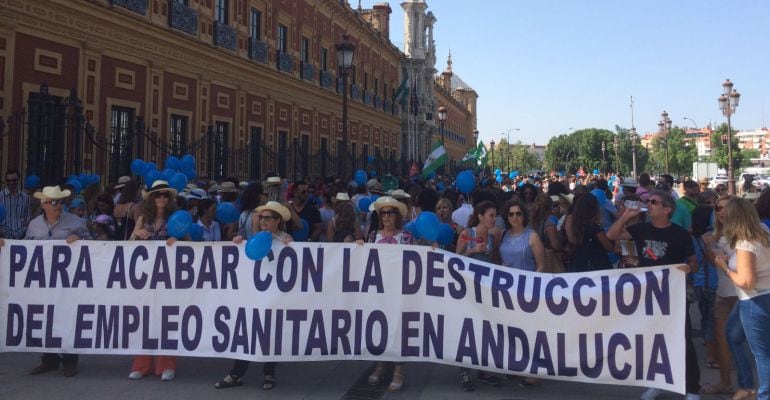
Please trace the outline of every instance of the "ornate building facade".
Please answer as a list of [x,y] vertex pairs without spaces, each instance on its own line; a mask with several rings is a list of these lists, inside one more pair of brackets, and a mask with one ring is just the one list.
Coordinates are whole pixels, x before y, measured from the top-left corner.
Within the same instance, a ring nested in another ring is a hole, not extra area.
[[[0,168],[19,168],[25,174],[39,174],[46,184],[72,173],[97,173],[107,182],[129,173],[131,160],[138,157],[161,164],[169,154],[193,154],[197,160],[198,175],[213,177],[234,176],[244,179],[260,179],[268,170],[292,177],[349,173],[353,167],[396,171],[425,152],[405,152],[403,124],[407,114],[395,95],[403,81],[402,68],[408,58],[388,38],[390,8],[385,2],[367,10],[354,10],[343,0],[0,0]],[[348,138],[342,138],[342,82],[337,71],[335,46],[345,34],[356,44],[353,69],[349,75]],[[423,90],[423,121],[434,110],[429,91]],[[435,129],[435,124],[423,123],[423,130]]]

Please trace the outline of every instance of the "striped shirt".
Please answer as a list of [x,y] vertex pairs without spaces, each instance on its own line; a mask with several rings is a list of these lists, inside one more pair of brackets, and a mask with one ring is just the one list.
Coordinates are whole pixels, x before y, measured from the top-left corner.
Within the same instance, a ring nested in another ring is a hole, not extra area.
[[5,238],[14,239],[23,239],[30,219],[30,197],[25,193],[20,191],[13,195],[6,187],[0,194],[0,205],[4,205],[6,212],[6,216],[0,225],[0,231]]

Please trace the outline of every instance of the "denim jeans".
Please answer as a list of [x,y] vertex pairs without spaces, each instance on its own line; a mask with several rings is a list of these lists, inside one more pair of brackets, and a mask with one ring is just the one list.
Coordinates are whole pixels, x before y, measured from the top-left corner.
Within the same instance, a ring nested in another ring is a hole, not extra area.
[[741,309],[740,305],[743,301],[738,301],[728,317],[726,331],[727,341],[731,351],[736,369],[738,388],[750,390],[754,388],[753,369],[753,357],[748,345],[747,339],[741,317]]
[[710,342],[715,340],[715,334],[714,325],[715,321],[714,316],[714,308],[716,296],[716,291],[699,286],[701,287],[694,287],[696,297],[701,317],[701,330],[704,340]]
[[767,339],[770,337],[770,294],[765,294],[746,300],[742,300],[738,302],[740,309],[740,318],[745,331],[745,334],[756,362],[759,384],[757,400],[766,400],[770,399],[770,340]]

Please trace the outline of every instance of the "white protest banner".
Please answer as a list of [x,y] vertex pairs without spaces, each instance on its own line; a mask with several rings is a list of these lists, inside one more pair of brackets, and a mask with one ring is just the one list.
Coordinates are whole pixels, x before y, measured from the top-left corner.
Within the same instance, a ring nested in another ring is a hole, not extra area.
[[558,275],[522,272],[419,246],[302,243],[274,247],[264,260],[254,262],[245,256],[243,244],[178,242],[171,247],[162,242],[115,242],[79,241],[75,243],[7,240],[0,250],[0,319],[6,327],[0,330],[0,351],[36,351],[94,354],[151,354],[235,358],[258,361],[301,361],[351,359],[428,361],[500,372],[586,382],[654,387],[684,393],[685,274],[672,266]]

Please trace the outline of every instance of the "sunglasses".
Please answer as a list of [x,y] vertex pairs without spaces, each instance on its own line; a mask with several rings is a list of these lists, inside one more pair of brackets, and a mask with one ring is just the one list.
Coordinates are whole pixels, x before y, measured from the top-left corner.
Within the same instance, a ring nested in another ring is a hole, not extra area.
[[64,200],[47,200],[49,201],[44,201],[43,204],[49,204],[53,206],[62,205],[64,204]]
[[523,216],[523,212],[521,211],[518,211],[514,212],[509,212],[508,215],[510,217],[516,217]]
[[398,212],[393,210],[388,210],[386,211],[380,211],[380,213],[379,214],[383,216],[394,216],[398,214]]
[[156,193],[151,197],[155,198],[159,198],[163,197],[166,198],[170,198],[170,194],[167,192],[158,192],[160,193]]
[[277,220],[278,218],[268,215],[259,215],[258,217],[259,221],[264,221]]

